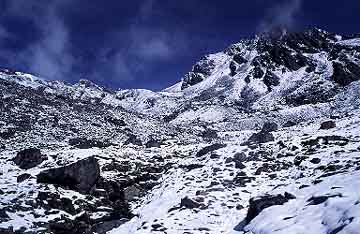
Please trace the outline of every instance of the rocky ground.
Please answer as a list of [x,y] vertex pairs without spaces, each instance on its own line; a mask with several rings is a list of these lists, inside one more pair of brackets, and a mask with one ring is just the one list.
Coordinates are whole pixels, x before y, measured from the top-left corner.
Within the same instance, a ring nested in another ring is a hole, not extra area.
[[198,62],[182,81],[160,92],[144,90],[107,90],[86,80],[71,85],[58,81],[47,81],[28,74],[6,70],[0,71],[0,233],[32,233],[73,234],[108,233],[114,234],[179,233],[194,234],[245,233],[249,234],[286,233],[342,234],[359,233],[360,227],[360,125],[360,44],[357,38],[337,35],[316,29],[300,33],[289,33],[280,36],[266,35],[234,44],[222,52],[206,56]]

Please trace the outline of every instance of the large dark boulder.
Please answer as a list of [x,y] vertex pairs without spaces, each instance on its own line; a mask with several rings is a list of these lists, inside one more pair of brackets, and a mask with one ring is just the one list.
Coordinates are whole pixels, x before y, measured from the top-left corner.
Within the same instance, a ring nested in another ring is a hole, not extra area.
[[255,133],[250,137],[246,143],[249,144],[256,144],[265,143],[269,142],[274,141],[275,138],[274,137],[272,133],[265,131],[260,131],[259,133]]
[[148,142],[147,141],[145,145],[147,149],[148,148],[154,148],[152,147],[156,148],[160,148],[161,146],[161,142],[162,141],[151,138]]
[[236,74],[237,66],[235,62],[233,61],[232,60],[229,66],[230,71],[231,71],[230,75],[233,76],[237,75]]
[[222,148],[226,147],[226,144],[214,143],[216,144],[213,144],[209,146],[207,146],[203,148],[197,152],[196,157],[200,157],[207,154],[208,153]]
[[180,207],[184,207],[188,209],[191,209],[198,208],[202,205],[201,204],[187,197],[185,197],[181,199]]
[[99,165],[97,161],[94,157],[89,157],[79,161],[66,166],[45,170],[41,172],[37,175],[37,183],[43,183],[54,184],[64,186],[69,188],[80,192],[85,194],[90,192],[91,188],[95,185],[100,175],[100,170]]
[[233,56],[233,60],[239,64],[242,64],[247,62],[247,61],[244,57],[239,54],[237,54]]
[[322,123],[321,124],[320,129],[326,130],[327,129],[335,128],[336,127],[336,123],[334,121],[330,120],[331,121],[326,121]]
[[42,155],[40,150],[35,148],[30,148],[21,151],[17,153],[16,157],[12,159],[13,162],[22,169],[29,169],[34,167],[40,164],[44,161],[47,160],[47,156],[43,155]]
[[249,202],[250,203],[247,215],[245,219],[245,220],[247,224],[251,222],[260,212],[269,207],[277,205],[282,205],[290,200],[294,198],[294,196],[287,193],[289,195],[280,195],[282,194],[276,195],[267,195],[251,198]]

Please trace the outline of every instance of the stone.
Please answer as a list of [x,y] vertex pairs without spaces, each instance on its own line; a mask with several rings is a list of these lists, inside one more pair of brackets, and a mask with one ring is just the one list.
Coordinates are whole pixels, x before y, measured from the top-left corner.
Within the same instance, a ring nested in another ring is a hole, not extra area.
[[241,65],[242,64],[248,62],[244,57],[239,54],[237,54],[233,56],[233,60],[237,63]]
[[135,135],[133,134],[132,133],[124,143],[124,145],[128,145],[130,144],[138,146],[142,146],[142,141]]
[[64,186],[69,188],[80,192],[85,194],[90,192],[91,188],[95,185],[98,180],[100,176],[100,170],[99,165],[96,159],[92,156],[81,160],[66,166],[45,170],[41,172],[37,175],[37,183],[43,183],[54,184]]
[[272,132],[278,130],[278,125],[274,122],[265,122],[262,128],[262,131],[267,132]]
[[275,139],[272,133],[264,131],[260,131],[259,133],[255,133],[248,139],[247,143],[253,144],[257,144],[270,142],[275,140]]
[[235,76],[236,74],[237,66],[235,62],[233,61],[231,61],[229,66],[230,70],[230,74],[231,76]]
[[22,169],[29,169],[35,167],[39,165],[44,161],[48,159],[47,156],[43,155],[42,155],[40,150],[35,148],[27,148],[29,149],[25,149],[17,153],[16,157],[12,159],[13,162]]
[[73,146],[80,149],[87,149],[95,147],[102,148],[108,147],[112,145],[112,144],[108,142],[104,142],[97,140],[93,139],[81,138],[73,138],[69,140],[69,145]]
[[184,207],[188,209],[191,209],[198,208],[202,205],[199,203],[194,201],[186,196],[187,197],[182,198],[181,200],[180,207]]
[[31,176],[31,174],[25,173],[20,175],[17,177],[17,183],[20,183],[30,178]]
[[321,124],[320,129],[324,130],[329,129],[335,128],[336,127],[336,123],[334,121],[330,120],[331,121],[326,121],[322,123]]
[[321,161],[321,159],[319,158],[313,158],[309,161],[314,164],[319,164]]
[[226,144],[215,143],[215,144],[208,146],[207,146],[203,148],[199,151],[197,152],[196,157],[200,157],[205,155],[210,152],[226,147]]
[[139,186],[133,185],[131,186],[130,186],[124,189],[124,194],[126,202],[127,201],[131,201],[135,200],[140,197],[140,196],[142,192],[141,188]]
[[249,202],[250,203],[247,215],[245,219],[247,224],[251,222],[260,212],[269,207],[277,205],[282,205],[290,200],[283,195],[279,194],[280,195],[266,195],[258,197],[251,198]]
[[151,138],[146,144],[145,143],[146,148],[154,148],[152,147],[156,148],[160,148],[161,146],[161,141]]

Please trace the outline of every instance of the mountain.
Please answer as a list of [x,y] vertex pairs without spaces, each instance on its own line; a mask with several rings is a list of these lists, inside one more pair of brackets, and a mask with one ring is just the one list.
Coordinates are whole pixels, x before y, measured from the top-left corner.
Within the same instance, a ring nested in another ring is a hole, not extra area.
[[343,36],[316,29],[301,32],[279,30],[241,41],[228,47],[224,51],[201,58],[179,82],[160,92],[139,89],[129,90],[108,90],[87,80],[81,80],[76,84],[45,80],[32,75],[6,69],[0,70],[0,233],[50,233],[54,234],[107,233],[113,234],[180,233],[233,233],[259,234],[268,233],[312,233],[316,234],[357,233],[360,228],[359,198],[360,174],[360,38],[356,36]]

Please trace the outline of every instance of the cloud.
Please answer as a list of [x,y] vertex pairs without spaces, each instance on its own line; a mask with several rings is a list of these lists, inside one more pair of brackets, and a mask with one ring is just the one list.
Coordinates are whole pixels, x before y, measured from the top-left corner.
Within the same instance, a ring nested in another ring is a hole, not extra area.
[[265,32],[270,30],[275,27],[285,27],[290,29],[296,26],[296,15],[301,11],[302,1],[303,0],[290,0],[280,4],[278,4],[270,8],[267,12],[266,16],[262,20],[259,25],[257,31],[261,32]]
[[[10,66],[25,68],[27,73],[28,72],[34,73],[49,79],[60,79],[65,80],[70,74],[72,66],[73,60],[72,56],[69,50],[69,35],[68,30],[58,14],[58,10],[62,5],[67,3],[67,0],[63,1],[53,1],[46,3],[39,1],[16,0],[18,1],[11,1],[4,13],[5,16],[11,17],[20,18],[29,22],[40,32],[39,39],[27,44],[26,48],[16,53],[12,52],[7,48],[2,48],[2,56],[12,54],[12,59],[8,61]],[[11,35],[5,30],[3,25],[0,25],[0,39],[7,37],[16,37],[16,35]]]

